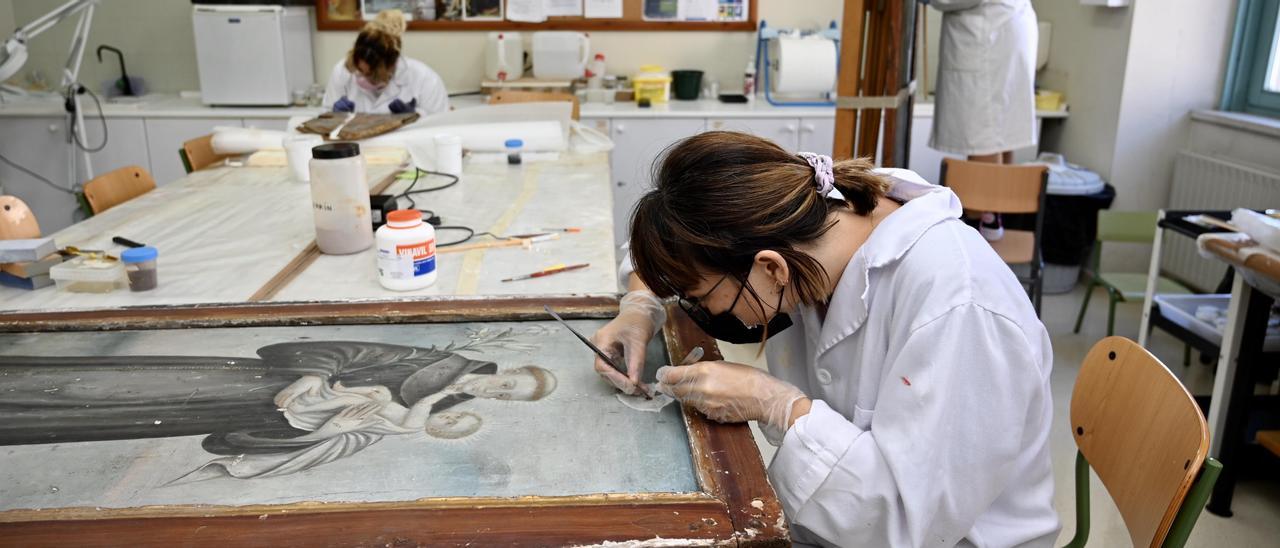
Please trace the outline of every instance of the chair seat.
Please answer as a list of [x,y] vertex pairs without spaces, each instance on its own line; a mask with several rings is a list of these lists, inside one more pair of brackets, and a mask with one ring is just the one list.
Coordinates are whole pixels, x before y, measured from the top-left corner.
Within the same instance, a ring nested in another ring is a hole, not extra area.
[[[1142,273],[1122,272],[1105,272],[1099,275],[1099,283],[1113,287],[1126,300],[1140,300],[1144,298],[1147,284],[1147,275]],[[1158,281],[1155,293],[1190,294],[1194,292],[1176,281],[1160,276]]]
[[1000,240],[989,242],[1003,261],[1009,264],[1015,264],[1030,263],[1034,257],[1035,235],[1033,231],[1014,230],[1006,229],[1003,236]]

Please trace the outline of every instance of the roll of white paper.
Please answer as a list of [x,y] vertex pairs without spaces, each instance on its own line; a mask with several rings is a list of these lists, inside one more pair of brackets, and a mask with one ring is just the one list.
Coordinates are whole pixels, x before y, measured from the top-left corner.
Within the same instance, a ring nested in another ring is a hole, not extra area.
[[282,138],[287,134],[283,131],[265,130],[255,128],[215,127],[211,144],[215,154],[243,154],[256,152],[263,149],[281,147]]
[[811,94],[828,92],[834,89],[836,78],[836,50],[835,43],[829,39],[809,38],[779,38],[770,42],[771,70],[770,79],[773,92],[787,94]]

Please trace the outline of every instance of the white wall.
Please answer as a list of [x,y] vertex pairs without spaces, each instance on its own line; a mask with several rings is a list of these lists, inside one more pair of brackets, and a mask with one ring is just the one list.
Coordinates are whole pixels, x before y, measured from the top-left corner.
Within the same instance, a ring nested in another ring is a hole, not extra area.
[[1132,10],[1083,6],[1073,0],[1032,0],[1040,20],[1049,22],[1054,26],[1048,63],[1038,76],[1038,84],[1044,88],[1063,92],[1070,107],[1070,118],[1063,123],[1059,134],[1051,135],[1046,144],[1052,150],[1065,154],[1068,160],[1099,172],[1105,179],[1110,180],[1115,154],[1116,131],[1120,110],[1120,101],[1128,54]]
[[[119,68],[114,55],[104,51],[103,63],[97,61],[95,51],[100,44],[107,44],[122,50],[131,76],[140,76],[145,79],[149,90],[167,92],[198,88],[190,3],[176,0],[103,0],[96,9],[80,72],[80,81],[98,91],[105,80],[119,78]],[[29,45],[30,58],[19,78],[38,70],[50,85],[57,86],[67,59],[75,19],[63,21],[31,41]],[[16,25],[26,24],[61,5],[66,0],[20,0],[12,3]]]
[[0,0],[0,33],[5,33],[10,32],[17,27],[14,17],[13,12],[12,0]]
[[[80,80],[97,88],[102,81],[119,75],[115,62],[98,63],[92,51],[105,42],[124,51],[130,74],[144,77],[152,91],[170,92],[199,89],[192,32],[191,3],[184,0],[103,0],[96,12]],[[592,48],[606,54],[610,73],[631,74],[642,64],[657,63],[669,69],[688,68],[700,69],[719,80],[722,89],[731,90],[740,87],[743,69],[754,50],[754,32],[591,32]],[[404,38],[404,53],[423,61],[440,73],[451,92],[477,90],[482,75],[484,32],[443,32],[409,31]],[[824,27],[833,19],[839,22],[843,3],[839,0],[759,0],[761,17],[774,27]],[[60,76],[74,24],[68,20],[31,41],[31,57],[23,74],[38,70],[55,86]],[[317,79],[323,82],[354,41],[355,31],[317,31],[313,42]],[[51,10],[66,0],[0,0],[0,29],[12,29]],[[10,5],[15,24],[4,25]]]
[[1130,210],[1156,209],[1168,205],[1174,158],[1178,151],[1186,147],[1190,128],[1190,110],[1215,108],[1221,91],[1234,18],[1234,2],[1218,0],[1164,0],[1160,2],[1139,2],[1134,4],[1127,63],[1117,125],[1114,162],[1110,179],[1118,190],[1115,208]]

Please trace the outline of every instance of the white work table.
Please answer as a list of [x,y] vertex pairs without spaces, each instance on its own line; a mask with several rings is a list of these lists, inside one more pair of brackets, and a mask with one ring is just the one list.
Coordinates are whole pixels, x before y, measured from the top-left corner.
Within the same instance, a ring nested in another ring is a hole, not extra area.
[[[373,249],[347,256],[320,256],[270,299],[280,301],[424,300],[481,295],[600,295],[617,293],[607,155],[564,155],[556,160],[519,166],[467,161],[460,183],[446,190],[414,196],[420,209],[434,210],[447,224],[469,226],[479,232],[517,234],[555,227],[581,227],[583,231],[525,248],[482,249],[438,255],[439,279],[432,288],[410,292],[385,291],[377,282]],[[146,292],[117,291],[104,294],[70,293],[50,287],[32,291],[0,287],[0,315],[30,312],[102,310],[138,306],[225,304],[246,303],[315,239],[309,185],[290,180],[287,168],[224,167],[196,172],[52,235],[58,246],[121,251],[110,239],[119,235],[159,248],[159,288]],[[521,282],[501,283],[500,279],[545,268],[557,263],[571,264],[589,261],[591,268]],[[398,166],[369,166],[370,186],[402,170]],[[464,234],[456,231],[441,231],[437,241],[447,242]],[[443,181],[433,178],[419,181],[419,189],[438,185]],[[409,184],[399,180],[385,191],[399,193]]]

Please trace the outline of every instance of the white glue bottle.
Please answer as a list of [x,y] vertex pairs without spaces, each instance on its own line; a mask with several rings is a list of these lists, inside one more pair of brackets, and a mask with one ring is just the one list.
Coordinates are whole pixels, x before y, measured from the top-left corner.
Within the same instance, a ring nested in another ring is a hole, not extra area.
[[421,213],[416,210],[396,210],[387,214],[387,223],[376,231],[377,262],[378,280],[383,287],[397,291],[406,291],[424,288],[433,284],[437,279],[436,258],[436,241],[434,228],[429,224],[423,222]]

